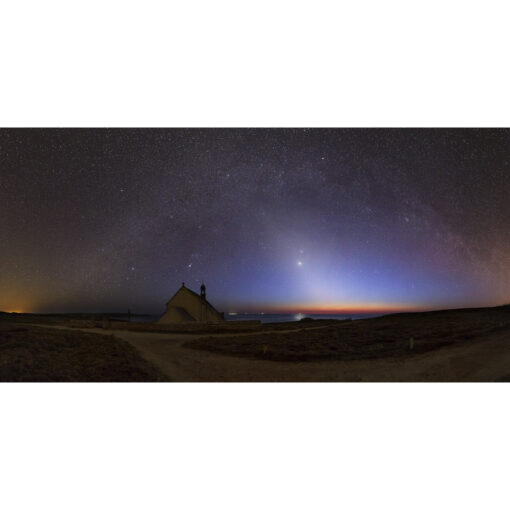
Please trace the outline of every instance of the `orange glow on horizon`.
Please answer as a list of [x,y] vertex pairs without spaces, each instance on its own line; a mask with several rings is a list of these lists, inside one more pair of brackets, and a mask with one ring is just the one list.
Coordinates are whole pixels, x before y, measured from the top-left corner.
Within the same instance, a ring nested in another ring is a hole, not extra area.
[[7,313],[32,313],[33,310],[37,308],[36,303],[39,301],[35,298],[30,299],[26,296],[23,296],[18,293],[13,293],[8,297],[8,292],[5,294],[0,301],[0,311]]
[[416,312],[430,310],[432,307],[425,305],[413,305],[402,303],[297,303],[281,306],[275,305],[264,308],[264,312],[289,314],[300,313],[341,315],[346,314],[396,313],[403,312]]

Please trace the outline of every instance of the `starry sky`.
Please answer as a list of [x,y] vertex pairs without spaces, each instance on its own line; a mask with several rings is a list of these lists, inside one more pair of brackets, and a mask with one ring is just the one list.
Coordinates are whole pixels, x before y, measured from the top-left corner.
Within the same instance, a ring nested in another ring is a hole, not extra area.
[[196,292],[204,280],[209,300],[221,311],[276,312],[374,312],[504,304],[510,302],[510,129],[473,129],[0,129],[0,310],[43,312],[91,312],[131,310],[140,313],[162,313],[165,304],[183,282]]

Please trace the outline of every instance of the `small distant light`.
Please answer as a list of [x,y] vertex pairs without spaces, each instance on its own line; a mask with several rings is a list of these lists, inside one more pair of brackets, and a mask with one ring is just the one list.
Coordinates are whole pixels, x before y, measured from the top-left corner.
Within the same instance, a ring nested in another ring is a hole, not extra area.
[[302,261],[298,261],[297,264],[298,266],[302,266],[303,264],[303,262]]

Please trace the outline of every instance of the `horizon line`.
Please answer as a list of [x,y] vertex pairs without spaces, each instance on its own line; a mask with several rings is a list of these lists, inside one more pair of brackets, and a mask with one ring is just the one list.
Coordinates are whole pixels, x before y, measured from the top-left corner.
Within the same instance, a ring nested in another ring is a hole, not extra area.
[[[245,309],[242,310],[228,309],[223,312],[225,316],[244,315],[292,315],[303,314],[326,315],[352,315],[375,314],[383,315],[397,313],[416,313],[432,311],[452,310],[482,308],[491,308],[510,305],[510,303],[502,303],[504,304],[480,305],[468,305],[440,306],[427,305],[383,307],[373,306],[366,307],[334,308],[321,308],[323,307],[311,308],[307,307],[279,308],[274,309],[261,307],[255,310]],[[0,310],[0,313],[11,314],[59,315],[75,314],[84,315],[128,315],[127,311],[33,311],[18,309],[12,310]],[[149,315],[151,316],[162,315],[165,311],[156,313],[147,311],[139,312],[131,310],[131,316],[138,316]]]

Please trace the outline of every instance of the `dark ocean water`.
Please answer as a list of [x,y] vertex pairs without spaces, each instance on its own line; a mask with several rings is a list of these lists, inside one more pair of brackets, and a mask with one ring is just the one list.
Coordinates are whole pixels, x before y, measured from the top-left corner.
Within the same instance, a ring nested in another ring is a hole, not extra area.
[[284,322],[289,322],[298,321],[307,318],[318,320],[341,320],[350,319],[354,320],[359,319],[375,317],[379,314],[311,314],[297,313],[299,314],[249,314],[225,315],[225,317],[228,321],[259,320],[263,323]]
[[[233,315],[225,314],[226,321],[260,320],[262,323],[289,322],[298,321],[304,318],[311,318],[317,320],[341,320],[350,319],[354,320],[380,316],[380,314],[304,314],[300,313],[296,314],[252,314],[238,313],[240,314]],[[134,315],[130,318],[132,322],[154,322],[158,320],[160,316],[158,315]],[[119,315],[114,318],[121,320],[128,320],[128,315]]]

